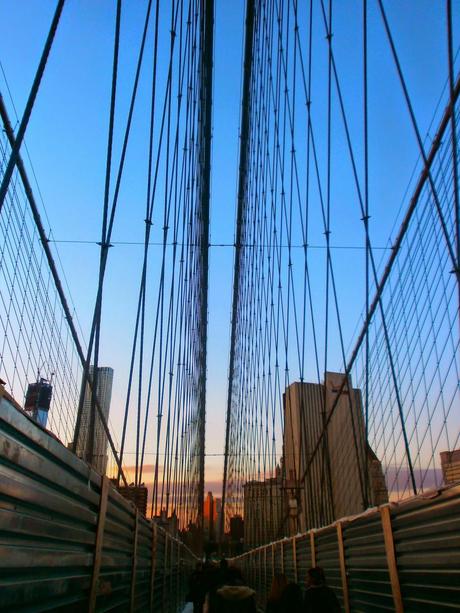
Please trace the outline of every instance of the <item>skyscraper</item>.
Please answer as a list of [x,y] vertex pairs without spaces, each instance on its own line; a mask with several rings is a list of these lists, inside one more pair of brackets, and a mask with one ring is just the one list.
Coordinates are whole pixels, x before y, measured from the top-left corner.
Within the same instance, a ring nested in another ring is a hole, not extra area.
[[220,507],[220,499],[214,499],[212,492],[208,492],[207,496],[204,502],[204,529],[206,538],[212,541],[216,539],[216,531],[218,516],[217,501]]
[[45,379],[39,377],[37,381],[29,384],[24,404],[24,409],[38,424],[44,428],[46,428],[47,424],[48,414],[50,407],[52,395],[52,386],[50,382]]
[[455,449],[451,451],[445,451],[440,453],[441,462],[441,466],[443,477],[444,484],[454,483],[460,480],[460,449]]
[[214,522],[214,538],[218,543],[220,540],[220,533],[219,528],[221,520],[222,508],[222,502],[221,498],[214,498],[215,517],[216,517],[215,521]]
[[244,521],[241,515],[237,515],[230,518],[230,537],[231,541],[236,542],[243,540],[244,536]]
[[[94,435],[94,449],[91,462],[92,467],[101,474],[105,474],[107,465],[107,449],[108,441],[106,433],[96,407]],[[97,385],[98,391],[97,395],[103,414],[107,422],[109,415],[112,391],[113,377],[114,372],[112,368],[108,367],[98,367],[97,372]],[[89,385],[86,384],[79,436],[78,439],[76,452],[79,457],[84,458],[89,444],[91,411],[91,403],[92,393]],[[92,380],[94,375],[94,367],[90,366],[89,373]]]
[[[341,517],[362,512],[364,506],[379,505],[389,500],[380,462],[365,440],[365,428],[360,389],[352,388],[351,377],[344,383],[344,374],[327,372],[323,384],[293,382],[285,391],[284,398],[285,427],[283,440],[285,472],[285,487],[290,499],[290,506],[295,507],[298,502],[295,521],[291,522],[291,531],[302,531],[328,524]],[[336,405],[325,434],[320,438],[333,406]]]
[[281,469],[277,466],[275,477],[269,478],[262,481],[248,481],[243,485],[244,495],[244,545],[246,549],[257,547],[265,543],[276,540],[282,536],[285,506],[282,486]]

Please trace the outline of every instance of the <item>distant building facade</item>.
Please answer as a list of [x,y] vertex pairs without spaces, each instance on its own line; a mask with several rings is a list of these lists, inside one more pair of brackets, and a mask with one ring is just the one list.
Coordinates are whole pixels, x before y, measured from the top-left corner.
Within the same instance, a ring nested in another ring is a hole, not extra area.
[[238,542],[244,540],[244,520],[240,515],[236,515],[230,518],[230,540],[234,542]]
[[24,404],[24,409],[38,424],[44,428],[47,426],[48,414],[50,407],[52,395],[52,385],[47,379],[39,378],[35,383],[29,383]]
[[112,477],[111,481],[123,497],[133,503],[138,509],[145,518],[147,514],[148,491],[147,487],[143,483],[136,487],[133,483],[127,486],[117,485],[117,479],[113,478]]
[[244,497],[244,545],[246,549],[253,548],[280,538],[283,524],[284,502],[281,473],[278,466],[275,477],[260,481],[250,481],[243,485]]
[[171,515],[168,516],[165,508],[163,508],[160,513],[154,516],[155,523],[171,534],[173,536],[177,538],[179,531],[179,524],[177,515],[174,510]]
[[[91,464],[94,469],[101,474],[105,474],[108,460],[107,451],[108,441],[106,433],[96,407],[94,445],[94,450]],[[106,421],[108,421],[112,393],[113,377],[114,372],[112,368],[108,367],[98,367],[97,372],[97,377],[98,397],[101,409]],[[77,455],[82,458],[85,458],[86,449],[89,443],[90,429],[91,404],[92,394],[90,387],[87,383],[86,385],[81,420],[80,430],[76,450]],[[92,380],[94,377],[94,367],[90,366],[89,373]]]
[[212,541],[216,540],[216,536],[218,525],[219,525],[218,520],[218,506],[217,502],[219,501],[219,508],[220,506],[220,499],[214,499],[212,492],[208,492],[204,502],[204,512],[203,516],[204,524],[204,533],[205,539]]
[[222,502],[221,498],[214,498],[215,512],[214,533],[214,540],[218,542],[220,541],[220,526],[222,510]]
[[441,461],[441,465],[444,483],[447,485],[455,482],[460,481],[460,449],[449,451],[445,451],[440,453]]
[[[369,506],[381,504],[388,501],[388,494],[380,461],[365,441],[365,429],[360,390],[352,387],[350,378],[344,384],[344,374],[327,372],[323,384],[295,382],[287,388],[284,395],[284,412],[285,418],[283,444],[283,453],[285,472],[285,485],[290,518],[290,533],[302,532],[331,523],[341,517],[363,512],[363,499],[367,499]],[[336,405],[325,434],[321,439],[322,431],[335,403]]]

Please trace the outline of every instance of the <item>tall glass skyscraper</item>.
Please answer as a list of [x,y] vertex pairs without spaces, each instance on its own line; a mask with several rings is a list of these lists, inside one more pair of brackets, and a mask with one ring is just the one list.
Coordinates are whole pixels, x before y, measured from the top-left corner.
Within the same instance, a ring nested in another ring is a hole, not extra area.
[[[95,425],[94,448],[91,463],[92,467],[101,474],[105,474],[108,460],[107,452],[108,440],[103,425],[96,407]],[[98,375],[97,379],[98,397],[102,412],[107,422],[109,415],[112,391],[113,377],[114,372],[112,368],[108,367],[98,367],[97,371]],[[91,405],[92,392],[88,383],[86,386],[81,421],[80,431],[78,439],[76,452],[79,457],[84,458],[89,444]],[[92,381],[94,378],[94,366],[90,366],[90,374]]]

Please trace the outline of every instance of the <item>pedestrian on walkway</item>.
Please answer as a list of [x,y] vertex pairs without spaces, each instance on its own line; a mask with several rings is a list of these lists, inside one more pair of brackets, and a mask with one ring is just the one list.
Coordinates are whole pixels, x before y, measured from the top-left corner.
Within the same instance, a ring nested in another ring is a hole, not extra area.
[[305,594],[304,603],[304,613],[340,613],[341,610],[339,602],[334,592],[330,587],[326,585],[326,581],[324,571],[321,567],[311,567],[308,572],[308,586]]
[[202,564],[201,562],[197,562],[195,569],[192,574],[189,581],[189,588],[187,598],[188,601],[193,603],[193,613],[202,613],[206,594],[206,587],[204,574]]
[[204,613],[257,613],[255,597],[255,591],[246,585],[238,568],[228,567],[225,585],[220,586],[214,591],[209,592],[206,598],[204,609]]
[[273,576],[272,583],[269,596],[267,600],[266,613],[281,613],[282,609],[281,608],[282,595],[287,585],[287,580],[285,575],[281,573],[278,573]]
[[281,609],[282,613],[303,613],[303,603],[302,592],[300,587],[297,583],[289,582],[283,591],[281,599]]

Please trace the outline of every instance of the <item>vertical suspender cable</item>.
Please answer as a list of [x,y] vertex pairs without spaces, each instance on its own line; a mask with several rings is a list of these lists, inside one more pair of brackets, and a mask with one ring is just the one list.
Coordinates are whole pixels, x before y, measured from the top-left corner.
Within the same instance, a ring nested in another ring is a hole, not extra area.
[[[329,331],[329,299],[331,268],[330,233],[330,211],[331,189],[331,152],[332,110],[332,5],[332,0],[329,0],[329,10],[326,36],[328,43],[328,69],[327,102],[327,163],[326,204],[325,233],[326,239],[326,267],[325,326],[324,371],[323,406],[322,418],[323,428],[327,417],[327,379],[328,357]],[[327,431],[323,437],[322,452],[322,478],[323,484],[322,491],[323,497],[326,492],[330,495],[326,497],[327,509],[323,507],[324,498],[322,498],[321,511],[326,514],[324,518],[326,524],[329,516],[329,511],[335,518],[334,503],[334,498],[332,484],[331,465]],[[327,479],[326,487],[324,487],[324,480]]]
[[250,111],[250,87],[252,71],[254,24],[254,0],[246,0],[245,39],[241,120],[238,190],[237,199],[237,209],[235,247],[232,310],[229,374],[227,402],[225,448],[221,514],[220,521],[220,538],[222,543],[225,529],[225,512],[227,481],[230,425],[232,416],[232,391],[235,372],[235,348],[237,332],[238,306],[238,300],[240,284],[241,242],[245,200],[248,156],[248,146]]
[[212,93],[213,57],[214,0],[201,0],[202,10],[202,33],[204,37],[201,78],[201,106],[202,128],[200,149],[201,153],[201,179],[199,208],[201,219],[200,227],[201,231],[200,241],[201,247],[201,289],[200,337],[199,341],[202,360],[200,367],[200,373],[201,381],[199,387],[199,456],[198,514],[197,520],[198,528],[202,533],[203,525],[204,501],[205,438],[206,398],[207,334],[209,233],[210,188],[211,145],[212,127]]
[[[369,235],[369,193],[368,160],[368,59],[367,52],[368,48],[367,7],[367,0],[363,0],[363,86],[364,106],[363,110],[364,128],[364,204],[365,246],[365,299],[366,317],[368,316],[369,310],[369,273],[370,243],[368,239]],[[364,463],[364,506],[366,509],[369,504],[368,496],[370,491],[369,486],[369,463],[367,459],[368,435],[369,379],[369,327],[367,327],[365,341],[365,395],[364,399],[365,409]]]
[[455,86],[454,79],[453,33],[452,28],[452,4],[451,0],[447,0],[447,18],[448,40],[448,58],[449,80],[449,89],[451,110],[450,114],[451,120],[452,155],[453,159],[453,184],[454,194],[455,216],[456,256],[456,271],[459,301],[459,314],[460,312],[460,281],[459,277],[460,265],[460,214],[459,191],[458,164],[457,134],[454,90]]
[[[103,219],[103,224],[101,238],[101,247],[99,281],[92,326],[82,381],[81,391],[74,437],[73,448],[75,453],[77,447],[81,424],[85,392],[95,335],[96,335],[96,344],[98,344],[101,308],[103,280],[109,245],[107,233],[108,206],[112,151],[117,79],[121,12],[121,0],[117,1],[117,6],[113,63],[111,100],[107,151]],[[97,386],[97,359],[95,362],[93,385],[93,392],[91,396],[90,423],[86,439],[88,444],[85,454],[87,459],[91,462],[94,442],[94,430],[95,424],[94,403],[98,393]]]

